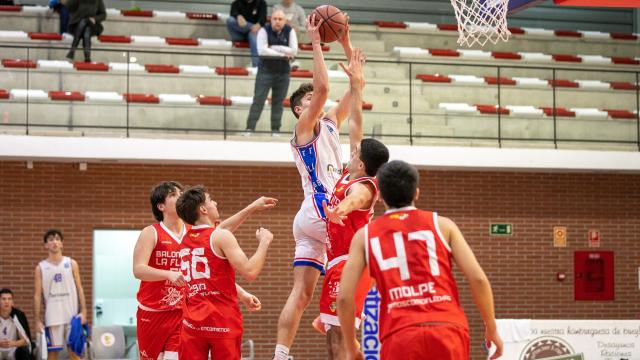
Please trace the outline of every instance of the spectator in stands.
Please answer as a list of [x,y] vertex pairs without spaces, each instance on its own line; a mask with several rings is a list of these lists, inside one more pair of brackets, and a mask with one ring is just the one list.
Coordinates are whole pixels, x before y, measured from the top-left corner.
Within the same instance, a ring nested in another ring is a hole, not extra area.
[[106,10],[103,0],[67,0],[62,2],[68,9],[70,15],[69,26],[69,31],[73,36],[72,44],[67,56],[70,60],[74,60],[75,51],[81,39],[83,41],[84,59],[85,62],[91,62],[90,54],[91,50],[91,37],[102,34],[103,29],[101,22],[106,19]]
[[25,314],[20,310],[14,307],[13,294],[10,289],[4,288],[0,290],[0,359],[31,360],[31,342],[29,325]]
[[[69,16],[69,12],[66,6],[59,0],[49,0],[49,7],[55,12],[59,13],[60,19],[59,33],[62,34],[66,33],[68,30]],[[62,0],[65,1],[67,0]]]
[[287,20],[287,24],[293,28],[298,35],[305,29],[306,23],[306,17],[304,9],[299,5],[294,2],[294,0],[282,0],[281,4],[276,4],[273,6],[273,10],[282,10],[285,14]]
[[250,46],[251,56],[251,62],[253,67],[258,67],[259,61],[257,47],[257,37],[258,31],[266,24],[267,4],[265,0],[234,0],[231,6],[230,16],[227,20],[227,27],[232,41],[248,41]]
[[283,107],[282,103],[287,93],[290,79],[290,62],[296,56],[298,48],[296,32],[292,27],[286,24],[287,20],[284,11],[276,9],[272,13],[270,23],[259,30],[257,38],[257,47],[260,58],[255,84],[253,102],[250,108],[247,124],[246,134],[249,135],[255,131],[256,124],[262,111],[270,89],[272,93],[271,118],[271,126],[272,136],[279,136]]

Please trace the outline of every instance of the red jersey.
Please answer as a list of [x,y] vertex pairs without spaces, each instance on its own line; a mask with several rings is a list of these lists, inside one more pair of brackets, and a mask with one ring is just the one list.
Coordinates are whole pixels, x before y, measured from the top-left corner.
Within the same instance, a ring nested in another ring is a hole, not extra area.
[[[153,311],[160,311],[180,309],[183,295],[182,289],[174,286],[168,280],[163,281],[141,281],[137,295],[137,299],[142,309]],[[179,254],[182,238],[177,238],[162,222],[152,225],[156,235],[156,243],[152,253],[149,259],[148,266],[158,269],[170,271],[180,271],[180,261]],[[182,231],[183,236],[189,230],[190,226],[184,225]]]
[[214,232],[215,228],[207,225],[193,226],[184,238],[180,252],[181,264],[181,270],[187,286],[185,304],[183,311],[183,328],[195,336],[213,338],[233,338],[243,336],[242,315],[239,308],[235,280],[235,272],[228,260],[213,251]]
[[349,174],[346,169],[343,175],[336,185],[330,200],[329,206],[337,206],[340,202],[344,200],[350,187],[357,183],[369,183],[373,185],[375,193],[370,208],[364,210],[360,209],[352,211],[343,221],[344,226],[328,221],[327,230],[329,240],[329,244],[327,252],[328,261],[330,262],[339,257],[348,255],[351,242],[354,235],[357,231],[370,222],[373,215],[378,192],[377,181],[372,177],[362,177],[357,179],[349,180]]
[[380,337],[382,341],[388,336],[401,329],[412,325],[427,322],[441,322],[452,323],[468,329],[467,319],[460,305],[456,283],[452,273],[451,250],[449,245],[442,236],[437,224],[437,213],[419,210],[411,207],[389,211],[366,226],[365,231],[366,244],[365,249],[371,277],[375,279],[381,297],[380,314]]

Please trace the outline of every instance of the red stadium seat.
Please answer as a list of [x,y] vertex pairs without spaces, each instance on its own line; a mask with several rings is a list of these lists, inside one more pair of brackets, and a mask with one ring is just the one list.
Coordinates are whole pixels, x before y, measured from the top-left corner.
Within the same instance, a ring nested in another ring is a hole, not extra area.
[[404,29],[408,26],[403,22],[395,21],[374,21],[374,24],[379,27],[384,28],[400,28]]
[[490,85],[498,85],[496,84],[505,85],[509,85],[514,86],[516,85],[516,81],[512,79],[504,77],[499,77],[501,78],[495,77],[484,77],[486,83]]
[[492,57],[496,59],[500,59],[517,60],[521,60],[522,56],[519,54],[511,52],[494,52],[496,51],[492,52]]
[[172,65],[160,64],[146,64],[145,67],[146,71],[150,73],[179,73],[180,71],[178,67]]
[[552,57],[555,61],[562,62],[582,62],[582,58],[578,56],[567,54],[555,54],[557,55],[552,55]]
[[416,75],[416,78],[421,80],[424,82],[449,83],[453,82],[452,81],[452,79],[446,76],[435,74],[437,75],[423,74],[420,74]]
[[84,94],[75,91],[71,92],[59,91],[50,91],[49,93],[49,97],[54,101],[83,101],[86,99],[85,98]]
[[436,56],[455,57],[459,57],[460,53],[459,52],[455,50],[445,49],[436,49],[430,48],[428,49],[427,49],[432,56]]
[[248,70],[244,68],[240,67],[226,67],[228,68],[220,67],[216,67],[215,72],[216,70],[216,74],[221,75],[225,75],[244,76],[248,76],[249,74]]
[[604,109],[609,115],[611,118],[616,119],[635,119],[638,117],[633,112],[626,110],[605,109]]
[[124,16],[139,17],[153,17],[153,11],[149,10],[121,10],[121,14]]
[[126,93],[122,95],[126,101],[132,103],[149,103],[158,104],[160,99],[156,96],[151,94],[129,93]]
[[186,15],[187,18],[197,20],[217,20],[219,19],[217,14],[213,13],[205,13],[191,12],[187,12]]
[[579,83],[568,80],[548,80],[549,86],[562,87],[575,88],[579,88]]
[[197,39],[189,38],[180,38],[169,37],[165,38],[166,43],[170,45],[187,46],[198,46],[199,44]]
[[80,62],[76,62],[75,61],[74,66],[78,71],[108,71],[110,67],[106,64],[102,63],[90,63]]
[[32,32],[27,33],[31,39],[34,40],[43,40],[54,41],[58,41],[62,40],[63,36],[61,34],[57,33]]
[[97,37],[100,42],[111,43],[131,43],[131,38],[127,36],[113,35],[101,35]]
[[[561,117],[574,117],[576,116],[575,112],[567,110],[567,109],[561,107],[557,107],[556,106],[555,111],[556,116]],[[552,117],[554,112],[552,107],[541,107],[540,108],[547,116]]]
[[503,115],[507,115],[511,112],[507,109],[502,107],[499,108],[495,105],[474,104],[476,105],[473,106],[476,106],[477,110],[482,114],[497,114],[499,113]]
[[2,61],[2,65],[7,68],[35,68],[38,66],[37,65],[34,61],[30,60],[12,59],[3,59]]
[[197,97],[198,102],[202,105],[209,105],[224,106],[222,105],[230,106],[232,103],[230,99],[227,99],[221,96],[209,96],[201,95]]

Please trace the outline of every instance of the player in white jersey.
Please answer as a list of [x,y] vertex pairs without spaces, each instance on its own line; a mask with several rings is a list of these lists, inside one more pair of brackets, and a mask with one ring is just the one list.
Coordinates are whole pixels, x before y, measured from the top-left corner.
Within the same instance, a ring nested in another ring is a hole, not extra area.
[[[59,353],[66,345],[70,329],[70,324],[73,317],[79,314],[82,319],[82,323],[86,323],[86,302],[80,279],[79,267],[76,261],[62,255],[63,242],[63,235],[59,230],[51,229],[44,234],[44,246],[48,253],[48,257],[40,262],[35,269],[35,281],[34,310],[37,332],[44,332],[47,336],[48,359],[56,360]],[[71,359],[81,359],[72,350],[68,350]],[[44,321],[41,315],[41,308],[43,301],[45,310]]]
[[[312,42],[313,50],[313,84],[304,84],[290,96],[290,106],[297,119],[291,144],[294,158],[302,180],[304,199],[293,223],[293,232],[296,243],[294,262],[294,282],[292,290],[280,315],[278,325],[277,343],[273,359],[287,359],[303,312],[310,302],[319,276],[323,270],[326,259],[325,247],[327,236],[325,217],[322,203],[327,202],[336,183],[342,175],[342,162],[341,149],[338,132],[341,124],[349,116],[351,92],[347,91],[339,103],[326,112],[323,111],[329,92],[328,74],[321,47],[318,27],[320,20],[315,27],[315,13],[307,19],[307,33]],[[339,41],[349,61],[352,49],[348,29]]]

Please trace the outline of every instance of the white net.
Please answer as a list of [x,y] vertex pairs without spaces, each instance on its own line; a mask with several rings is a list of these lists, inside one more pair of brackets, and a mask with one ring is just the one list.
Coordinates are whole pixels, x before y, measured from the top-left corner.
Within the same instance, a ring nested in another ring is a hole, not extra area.
[[507,27],[507,21],[506,17],[508,8],[508,0],[450,0],[454,9],[458,24],[459,37],[457,41],[458,45],[465,45],[470,47],[477,43],[482,47],[489,41],[495,44],[500,40],[507,41],[511,33]]

